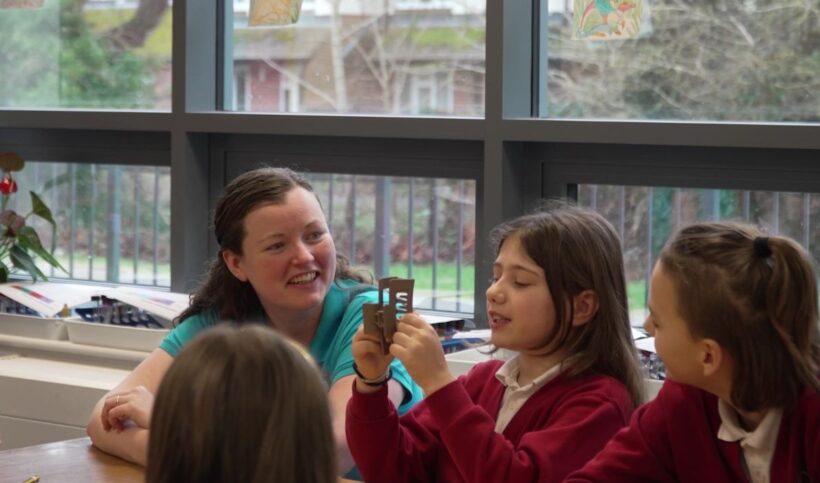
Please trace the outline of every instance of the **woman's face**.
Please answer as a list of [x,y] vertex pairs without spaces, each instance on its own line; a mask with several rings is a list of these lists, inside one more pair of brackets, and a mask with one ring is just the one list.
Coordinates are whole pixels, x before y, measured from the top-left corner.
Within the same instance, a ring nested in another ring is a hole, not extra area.
[[329,233],[324,214],[314,194],[298,186],[288,192],[283,203],[263,205],[254,209],[245,216],[244,223],[245,237],[242,243],[242,256],[229,251],[223,252],[223,257],[229,269],[240,280],[249,282],[257,294],[268,316],[274,321],[278,318],[289,317],[306,312],[316,312],[316,317],[320,316],[325,296],[334,278],[336,266],[336,253],[333,240]]

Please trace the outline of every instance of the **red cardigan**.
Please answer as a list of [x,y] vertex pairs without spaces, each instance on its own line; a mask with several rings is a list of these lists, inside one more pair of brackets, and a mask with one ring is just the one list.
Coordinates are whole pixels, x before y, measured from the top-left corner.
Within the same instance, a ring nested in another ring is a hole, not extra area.
[[496,433],[494,429],[505,388],[494,376],[502,361],[491,361],[477,365],[466,375],[440,389],[415,406],[410,412],[399,418],[384,389],[368,395],[355,392],[347,407],[346,427],[348,444],[360,472],[367,483],[432,482],[559,482],[572,471],[581,467],[598,452],[615,433],[628,423],[633,407],[628,390],[619,382],[606,376],[593,376],[570,380],[558,376],[534,393],[514,416],[502,434]]
[[[649,482],[736,483],[749,481],[742,468],[741,449],[738,442],[725,442],[716,438],[721,422],[718,412],[717,397],[700,389],[667,381],[655,400],[639,408],[633,417],[629,427],[619,432],[600,454],[581,470],[571,475],[566,481],[574,483],[595,481],[632,483]],[[820,394],[805,391],[793,409],[784,411],[771,466],[770,483],[820,483]]]

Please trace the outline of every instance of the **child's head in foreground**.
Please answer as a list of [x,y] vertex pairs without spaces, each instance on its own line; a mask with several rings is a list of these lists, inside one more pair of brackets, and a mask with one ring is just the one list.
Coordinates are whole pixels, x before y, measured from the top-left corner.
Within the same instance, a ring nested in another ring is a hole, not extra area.
[[316,367],[295,345],[264,326],[249,326],[241,328],[219,326],[202,334],[184,348],[163,379],[155,400],[151,424],[146,481],[151,483],[189,481],[206,482],[260,482],[267,481],[328,483],[336,480],[336,455],[326,388]]

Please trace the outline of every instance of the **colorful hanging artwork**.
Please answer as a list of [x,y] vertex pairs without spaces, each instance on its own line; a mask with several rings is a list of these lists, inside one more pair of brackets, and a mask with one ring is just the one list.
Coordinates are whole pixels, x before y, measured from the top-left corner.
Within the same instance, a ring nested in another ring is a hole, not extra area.
[[297,22],[300,14],[302,0],[251,0],[250,5],[249,21],[248,26],[285,25],[293,24]]
[[35,9],[42,8],[45,0],[0,0],[0,9]]
[[636,38],[641,30],[641,19],[643,11],[643,0],[574,0],[573,27],[573,39],[586,40],[603,40]]

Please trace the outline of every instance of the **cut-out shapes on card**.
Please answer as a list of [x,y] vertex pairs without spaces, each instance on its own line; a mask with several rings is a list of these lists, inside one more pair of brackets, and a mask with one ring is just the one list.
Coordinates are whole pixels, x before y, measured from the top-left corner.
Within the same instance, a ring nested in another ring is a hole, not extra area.
[[252,27],[257,26],[277,26],[294,24],[298,21],[301,9],[302,0],[251,0],[248,25]]
[[[413,311],[413,297],[414,279],[402,279],[394,277],[388,277],[379,280],[379,302],[375,304],[363,304],[363,321],[365,334],[377,336],[380,342],[383,354],[388,354],[390,345],[397,328],[398,320],[405,314]],[[388,304],[384,304],[384,290],[388,290]]]
[[643,0],[574,0],[572,38],[578,40],[609,40],[634,38],[638,36],[641,31],[641,22],[643,11]]

